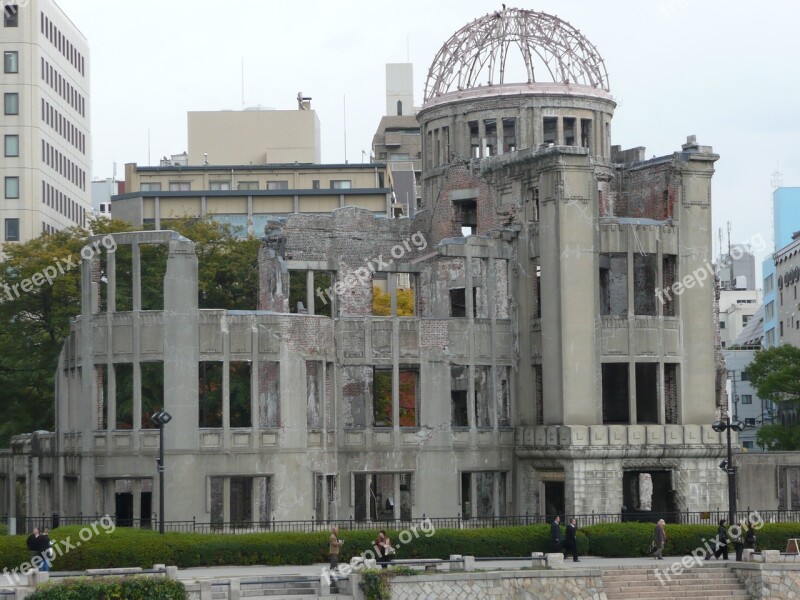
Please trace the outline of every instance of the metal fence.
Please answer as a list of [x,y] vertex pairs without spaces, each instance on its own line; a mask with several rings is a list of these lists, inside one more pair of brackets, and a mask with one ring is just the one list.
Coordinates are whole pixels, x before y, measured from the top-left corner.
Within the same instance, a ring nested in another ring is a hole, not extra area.
[[[460,516],[452,517],[427,517],[423,514],[421,518],[413,520],[317,520],[233,522],[206,522],[195,519],[182,521],[165,521],[165,532],[182,532],[233,534],[263,532],[304,532],[325,531],[334,526],[347,531],[384,529],[397,531],[411,528],[426,520],[437,529],[464,529],[521,526],[551,523],[557,515],[533,515],[465,518]],[[640,522],[654,523],[661,519],[673,524],[692,524],[717,525],[721,519],[728,520],[728,511],[723,510],[687,512],[639,512],[628,511],[616,513],[566,514],[559,515],[564,523],[567,518],[576,518],[579,527],[607,523]],[[72,525],[90,525],[108,517],[101,515],[59,516],[54,515],[17,519],[17,533],[22,534],[30,531],[35,527],[41,529]],[[800,510],[776,510],[758,511],[749,509],[737,512],[736,521],[761,520],[767,523],[784,522],[800,522]],[[138,519],[110,516],[116,527],[129,527],[145,529],[158,529],[158,516],[154,514],[150,517]],[[0,517],[0,522],[8,522],[8,517]]]

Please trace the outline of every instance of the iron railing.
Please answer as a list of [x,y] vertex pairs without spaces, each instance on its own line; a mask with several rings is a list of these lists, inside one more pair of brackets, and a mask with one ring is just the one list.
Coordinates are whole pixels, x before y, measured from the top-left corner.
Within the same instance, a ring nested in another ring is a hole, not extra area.
[[[165,521],[165,531],[174,532],[235,534],[261,532],[305,532],[326,531],[335,526],[347,531],[384,529],[398,531],[420,526],[422,521],[430,521],[429,527],[439,529],[469,529],[532,525],[551,523],[557,515],[531,515],[492,517],[427,517],[423,514],[421,518],[414,519],[358,520],[352,518],[336,520],[277,520],[225,522],[206,522],[197,520]],[[728,510],[717,509],[706,511],[661,512],[653,511],[628,511],[616,513],[560,514],[563,524],[570,518],[575,518],[579,527],[605,523],[641,522],[654,523],[661,519],[672,524],[692,524],[717,525],[721,519],[728,519]],[[158,516],[154,514],[150,517],[136,519],[102,515],[56,516],[17,518],[17,534],[28,533],[35,527],[53,529],[60,526],[102,524],[110,518],[116,527],[129,527],[145,529],[158,529]],[[772,510],[758,511],[749,509],[736,512],[737,521],[760,520],[766,523],[787,522],[800,522],[800,510]],[[8,523],[8,516],[0,516],[0,522]]]

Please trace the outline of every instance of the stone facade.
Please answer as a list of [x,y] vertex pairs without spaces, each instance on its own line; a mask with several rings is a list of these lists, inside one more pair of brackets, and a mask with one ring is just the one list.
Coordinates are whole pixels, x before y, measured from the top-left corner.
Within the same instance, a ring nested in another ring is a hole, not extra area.
[[[316,215],[296,210],[285,219],[268,222],[259,257],[259,311],[198,310],[197,261],[192,243],[169,230],[115,235],[117,246],[131,246],[134,274],[139,272],[141,248],[151,243],[169,246],[162,310],[142,310],[140,283],[134,276],[132,310],[117,311],[113,301],[116,282],[115,253],[83,264],[82,307],[59,359],[56,431],[17,438],[10,460],[0,460],[10,515],[118,513],[149,520],[157,490],[154,461],[159,435],[145,423],[149,410],[163,407],[175,417],[166,429],[166,493],[173,500],[166,518],[214,523],[312,519],[411,520],[426,516],[499,517],[507,515],[606,514],[642,510],[642,475],[650,475],[652,504],[646,520],[678,511],[716,510],[726,507],[726,478],[717,465],[725,453],[724,439],[711,429],[719,403],[712,285],[698,280],[711,258],[711,179],[717,155],[691,137],[677,153],[644,161],[644,149],[611,147],[610,126],[616,104],[605,88],[568,82],[532,83],[455,90],[428,98],[418,116],[422,138],[422,207],[411,217],[389,219],[352,205]],[[153,371],[164,373],[155,393],[144,383]],[[117,427],[123,406],[129,427]],[[99,289],[106,289],[107,305],[100,305]]]
[[797,598],[800,587],[800,565],[778,564],[762,565],[749,563],[744,565],[740,564],[730,567],[745,586],[748,593],[753,600],[760,600],[768,598],[772,600],[789,600]]

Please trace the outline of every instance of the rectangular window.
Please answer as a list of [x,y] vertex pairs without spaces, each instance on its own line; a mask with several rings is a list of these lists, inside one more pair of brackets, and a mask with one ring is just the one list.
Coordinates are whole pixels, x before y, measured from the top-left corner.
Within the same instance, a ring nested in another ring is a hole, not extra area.
[[5,241],[19,241],[19,218],[7,218],[5,221]]
[[19,178],[16,176],[11,176],[9,177],[5,177],[5,198],[10,199],[16,199],[20,197],[19,192]]
[[747,325],[751,317],[751,315],[743,315],[742,318],[742,325],[745,326]]
[[209,184],[209,189],[213,191],[218,191],[229,190],[231,189],[229,181],[210,181]]
[[199,366],[199,392],[198,396],[199,406],[199,428],[222,428],[222,369],[223,363],[219,361],[200,361]]
[[603,363],[601,372],[602,384],[603,424],[629,424],[629,368],[627,363]]
[[392,418],[393,414],[392,405],[392,370],[379,370],[375,369],[373,379],[373,427],[392,427]]
[[753,427],[757,424],[755,418],[745,418],[744,421],[745,426],[749,426]]
[[19,157],[19,135],[5,135],[4,140],[4,149],[6,157]]
[[351,180],[330,180],[330,189],[351,189]]
[[187,191],[191,190],[191,182],[185,181],[175,181],[173,182],[169,182],[169,191]]
[[451,427],[468,427],[468,409],[467,402],[469,382],[469,369],[465,366],[451,365]]
[[749,381],[749,373],[745,370],[744,369],[741,373],[741,381]]
[[277,180],[275,181],[267,181],[266,186],[266,190],[288,190],[289,188],[287,180]]
[[230,423],[231,428],[252,426],[251,409],[251,377],[252,367],[250,361],[229,361],[229,401]]
[[634,315],[642,315],[657,316],[656,293],[656,278],[657,274],[655,254],[643,254],[635,253],[634,258]]
[[320,189],[320,180],[314,179],[316,180],[312,180],[312,189]]
[[599,271],[601,315],[622,316],[628,316],[628,283],[627,254],[621,253],[601,253],[599,259]]
[[4,93],[4,115],[19,115],[19,93]]
[[[393,427],[393,403],[392,399],[393,377],[392,371],[387,369],[375,369],[373,383],[373,427]],[[400,427],[418,427],[417,409],[418,387],[418,374],[417,370],[399,369],[399,403]]]
[[557,135],[557,131],[558,117],[543,117],[543,144],[558,144]]
[[258,185],[258,181],[240,181],[237,186],[239,190],[257,190],[259,189]]
[[4,51],[4,73],[19,73],[18,56],[18,51]]
[[750,450],[754,449],[754,442],[752,441],[743,441],[742,444],[743,448],[746,449]]
[[161,191],[162,189],[162,184],[159,182],[145,182],[140,184],[140,191],[144,192]]
[[752,395],[748,394],[744,394],[741,396],[742,404],[752,404]]
[[4,27],[18,27],[18,6],[15,4],[4,4]]
[[724,321],[720,321],[720,329],[726,329],[726,322]]

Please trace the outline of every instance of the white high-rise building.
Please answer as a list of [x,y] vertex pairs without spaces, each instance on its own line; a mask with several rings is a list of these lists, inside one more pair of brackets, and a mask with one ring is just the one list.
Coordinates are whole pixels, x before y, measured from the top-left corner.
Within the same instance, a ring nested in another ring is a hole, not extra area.
[[50,0],[29,0],[18,4],[10,0],[3,0],[3,25],[0,29],[0,44],[3,54],[3,75],[0,86],[3,97],[2,132],[4,149],[0,170],[3,187],[0,203],[0,242],[25,242],[45,232],[52,232],[74,225],[84,225],[91,212],[91,159],[89,53],[87,40],[57,5]]

